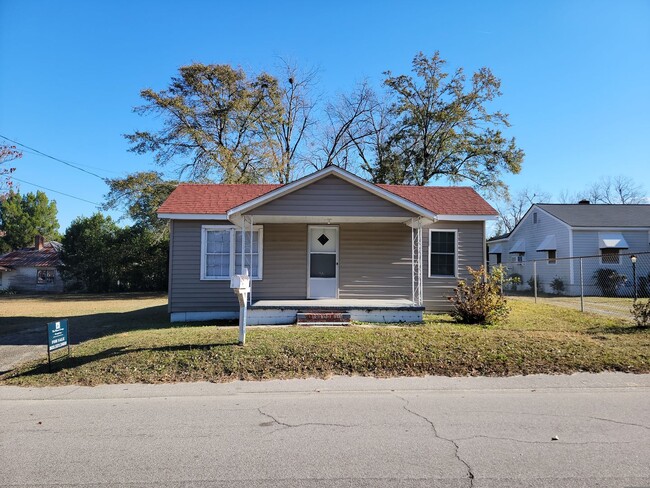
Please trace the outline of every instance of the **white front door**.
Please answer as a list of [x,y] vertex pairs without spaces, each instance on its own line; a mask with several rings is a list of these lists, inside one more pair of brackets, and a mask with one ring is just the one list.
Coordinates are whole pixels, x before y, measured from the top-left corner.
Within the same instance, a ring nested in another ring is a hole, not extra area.
[[332,226],[309,226],[308,231],[308,298],[338,298],[338,227]]

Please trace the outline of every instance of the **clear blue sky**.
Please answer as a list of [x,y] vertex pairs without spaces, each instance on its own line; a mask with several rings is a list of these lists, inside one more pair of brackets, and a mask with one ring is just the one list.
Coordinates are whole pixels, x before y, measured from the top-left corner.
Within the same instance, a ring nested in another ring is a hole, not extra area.
[[[139,103],[139,92],[143,87],[164,88],[179,66],[195,61],[239,65],[250,72],[273,68],[279,57],[291,59],[301,66],[319,68],[319,89],[325,97],[348,91],[364,77],[379,83],[382,72],[407,73],[414,53],[439,50],[451,68],[463,66],[468,72],[487,65],[501,78],[503,95],[497,107],[510,114],[513,134],[527,154],[521,175],[506,177],[513,190],[533,185],[557,195],[562,189],[577,191],[601,176],[625,174],[643,183],[650,194],[650,88],[650,1],[447,1],[235,2],[201,1],[58,1],[0,0],[0,134],[71,162],[94,167],[104,177],[153,168],[151,157],[130,154],[122,135],[149,124],[130,110]],[[40,156],[25,153],[15,174],[18,178],[100,203],[107,188],[100,180]],[[95,206],[47,191],[57,201],[62,230],[78,215],[91,215]],[[21,191],[35,191],[33,186],[20,183]]]

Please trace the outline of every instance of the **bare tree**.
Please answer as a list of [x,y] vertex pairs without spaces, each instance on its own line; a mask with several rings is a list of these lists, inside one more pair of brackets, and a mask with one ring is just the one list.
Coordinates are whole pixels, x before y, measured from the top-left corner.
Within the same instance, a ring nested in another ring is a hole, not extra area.
[[376,132],[373,123],[373,116],[379,108],[379,103],[373,90],[364,81],[349,95],[341,95],[336,103],[329,104],[326,109],[326,125],[322,131],[322,140],[317,144],[312,165],[318,169],[334,164],[346,169],[354,170],[358,164],[358,158],[368,140]]
[[523,217],[532,204],[546,202],[551,200],[550,194],[539,189],[535,189],[525,188],[509,198],[505,199],[496,206],[499,216],[496,230],[497,234],[501,234],[505,232],[511,232],[517,224]]
[[311,94],[317,74],[317,70],[302,71],[288,61],[282,60],[282,74],[278,76],[280,81],[281,103],[283,110],[279,121],[263,125],[262,129],[265,137],[274,150],[270,152],[275,178],[280,183],[286,184],[291,181],[301,159],[301,150],[305,145],[309,130],[314,126],[315,122],[313,115],[314,104]]
[[646,198],[644,192],[644,188],[628,176],[620,175],[614,177],[610,176],[602,178],[588,187],[585,191],[578,194],[579,199],[586,199],[593,203],[610,204],[637,204],[646,202]]
[[15,167],[2,167],[2,165],[11,161],[18,159],[22,157],[22,153],[17,150],[15,146],[0,145],[0,199],[9,194],[13,188],[13,182],[11,178],[12,173],[15,171]]

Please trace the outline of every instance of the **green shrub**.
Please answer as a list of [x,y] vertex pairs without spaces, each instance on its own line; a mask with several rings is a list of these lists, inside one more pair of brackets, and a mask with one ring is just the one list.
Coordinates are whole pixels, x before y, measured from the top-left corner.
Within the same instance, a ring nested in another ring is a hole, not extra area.
[[551,288],[556,295],[561,295],[565,290],[565,286],[564,281],[560,278],[556,276],[551,282],[550,285]]
[[506,318],[510,310],[505,299],[500,292],[500,287],[503,280],[504,267],[494,267],[488,275],[482,265],[479,269],[467,268],[471,276],[470,280],[460,280],[454,291],[454,296],[448,297],[453,305],[452,317],[458,322],[469,324],[491,324]]
[[627,276],[620,274],[614,270],[609,268],[599,268],[594,272],[592,277],[595,285],[599,288],[603,296],[608,297],[614,297],[617,295],[617,291],[627,280]]
[[640,327],[646,327],[650,326],[650,300],[646,301],[647,302],[637,301],[634,303],[631,311],[636,323]]
[[[535,281],[533,277],[531,276],[527,281],[528,287],[529,285],[530,290],[534,290],[535,288]],[[537,285],[537,291],[539,292],[543,291],[540,283],[539,276],[536,277]]]
[[[517,273],[513,273],[509,275],[504,279],[504,283],[507,283],[511,291],[516,291],[518,286],[519,285],[523,283],[523,278],[521,274]],[[503,270],[501,275],[502,276],[504,275]]]

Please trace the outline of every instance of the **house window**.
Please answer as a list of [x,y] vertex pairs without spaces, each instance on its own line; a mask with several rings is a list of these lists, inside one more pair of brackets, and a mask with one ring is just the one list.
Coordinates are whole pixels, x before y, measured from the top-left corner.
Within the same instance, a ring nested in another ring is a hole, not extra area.
[[205,233],[204,270],[203,278],[208,279],[229,279],[231,275],[231,261],[230,257],[231,245],[231,229],[220,230],[214,229],[206,229]]
[[[250,273],[253,278],[259,278],[259,231],[253,231],[252,248],[252,254],[251,251],[251,245],[250,230],[245,236],[244,267],[248,268]],[[242,231],[235,231],[235,267],[233,275],[241,272],[242,258]]]
[[533,223],[536,224],[538,223],[538,216],[537,212],[534,212],[533,215]]
[[620,250],[616,248],[605,248],[601,250],[601,264],[620,264],[620,255],[619,257]]
[[522,253],[516,253],[518,254],[513,254],[511,258],[511,261],[515,263],[521,263],[523,262],[524,254]]
[[[241,272],[242,256],[242,232],[231,226],[202,226],[201,252],[201,280],[229,280],[232,276]],[[262,233],[262,228],[258,226],[253,228],[252,254],[250,231],[245,231],[245,240],[244,265],[254,279],[261,279]]]
[[502,260],[502,255],[501,253],[497,253],[495,254],[496,258],[496,264],[501,264]]
[[547,251],[548,257],[548,264],[556,264],[556,250],[549,250]]
[[44,269],[42,270],[37,270],[37,284],[49,284],[54,282],[54,270]]
[[456,231],[438,231],[430,230],[429,246],[430,264],[429,276],[456,276]]

